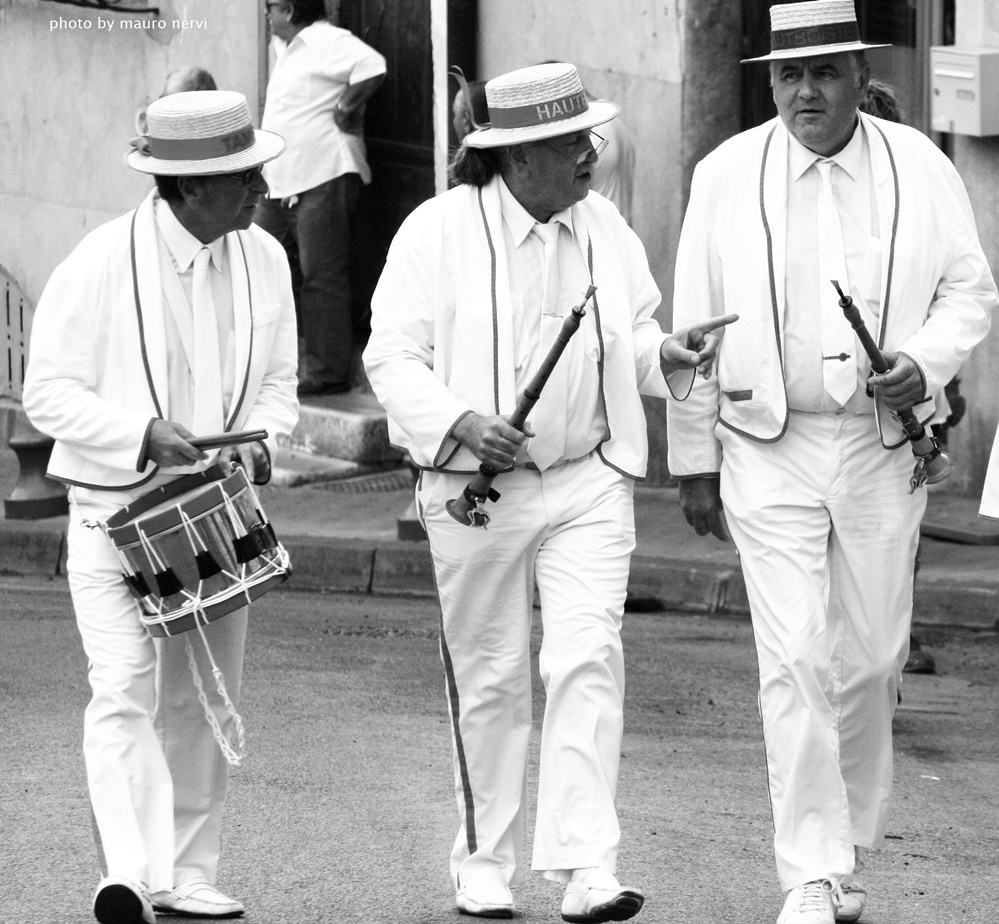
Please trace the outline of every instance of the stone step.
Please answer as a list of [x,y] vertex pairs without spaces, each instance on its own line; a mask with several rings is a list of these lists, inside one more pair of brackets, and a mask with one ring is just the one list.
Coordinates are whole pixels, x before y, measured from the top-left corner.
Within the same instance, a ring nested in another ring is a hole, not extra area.
[[403,457],[402,452],[389,444],[387,419],[384,411],[370,392],[356,390],[345,394],[324,396],[309,396],[302,399],[298,424],[285,444],[286,448],[306,456],[339,460],[366,466],[386,466],[399,463]]
[[381,465],[375,466],[359,462],[325,456],[314,455],[285,447],[282,447],[277,458],[277,463],[272,471],[270,484],[277,487],[293,487],[350,478],[383,469]]

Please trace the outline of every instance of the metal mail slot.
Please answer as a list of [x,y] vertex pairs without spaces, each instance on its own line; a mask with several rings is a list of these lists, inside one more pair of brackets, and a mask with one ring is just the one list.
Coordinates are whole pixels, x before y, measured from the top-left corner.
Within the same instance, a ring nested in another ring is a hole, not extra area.
[[933,130],[979,137],[999,135],[999,49],[961,46],[935,46],[930,48],[931,124]]

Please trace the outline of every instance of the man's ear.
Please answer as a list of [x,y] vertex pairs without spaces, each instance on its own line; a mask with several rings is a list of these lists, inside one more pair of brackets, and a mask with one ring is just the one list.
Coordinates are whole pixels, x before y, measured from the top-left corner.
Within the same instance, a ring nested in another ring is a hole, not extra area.
[[201,197],[203,186],[200,178],[195,176],[179,176],[177,184],[178,189],[186,204],[190,206],[197,204]]
[[508,154],[511,164],[516,171],[522,172],[530,168],[528,150],[529,152],[529,145],[525,143],[519,143],[509,146],[508,150]]

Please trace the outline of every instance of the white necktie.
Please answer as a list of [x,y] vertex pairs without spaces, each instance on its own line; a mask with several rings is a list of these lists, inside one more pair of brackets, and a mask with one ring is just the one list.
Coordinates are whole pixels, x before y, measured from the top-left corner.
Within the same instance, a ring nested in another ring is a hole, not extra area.
[[[532,417],[532,426],[537,435],[531,441],[529,448],[530,457],[540,470],[545,470],[564,454],[567,410],[567,379],[566,364],[560,360],[550,373]],[[550,224],[535,224],[533,230],[544,243],[544,292],[540,325],[540,361],[544,360],[562,328],[561,284],[558,263],[558,243],[560,223],[555,222]]]
[[192,430],[197,437],[221,432],[224,425],[221,377],[221,361],[216,314],[212,295],[210,274],[211,262],[211,251],[204,246],[196,255],[193,266],[192,291],[192,305],[194,340],[194,410]]
[[839,213],[834,199],[831,178],[832,160],[820,160],[815,162],[821,181],[817,202],[817,224],[819,259],[818,303],[820,307],[822,352],[823,386],[826,393],[841,406],[846,404],[857,387],[856,346],[853,330],[838,304],[838,296],[830,280],[837,280],[845,294],[850,292]]

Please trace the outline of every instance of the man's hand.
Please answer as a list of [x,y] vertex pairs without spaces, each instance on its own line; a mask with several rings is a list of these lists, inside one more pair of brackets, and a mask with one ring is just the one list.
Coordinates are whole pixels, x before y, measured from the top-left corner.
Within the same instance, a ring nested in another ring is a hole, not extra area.
[[156,419],[151,426],[147,443],[146,458],[161,466],[183,466],[192,465],[207,458],[206,453],[187,442],[195,436],[181,425],[168,420]]
[[718,478],[701,477],[681,480],[679,490],[680,505],[687,521],[695,530],[699,536],[705,536],[710,532],[722,541],[728,541],[729,537],[724,521],[722,505],[720,499],[720,482]]
[[263,446],[259,441],[221,447],[217,461],[220,465],[227,469],[230,463],[234,463],[242,467],[252,484],[265,484],[269,480],[271,472],[269,459]]
[[453,437],[470,449],[480,462],[495,469],[504,469],[512,466],[519,448],[526,438],[535,435],[528,427],[521,431],[510,425],[507,417],[498,416],[483,417],[472,412],[464,416],[454,427]]
[[705,378],[710,377],[714,358],[720,345],[722,336],[710,333],[739,319],[737,314],[729,314],[684,328],[672,334],[664,343],[661,349],[661,364],[665,376],[682,369],[696,367],[698,373]]
[[334,123],[343,133],[360,135],[363,131],[364,123],[364,108],[363,104],[354,111],[348,111],[339,105],[333,109]]
[[892,367],[889,372],[882,374],[871,374],[867,385],[878,388],[879,395],[889,409],[896,412],[909,409],[925,398],[925,382],[917,365],[910,357],[901,353],[883,352],[883,356]]

